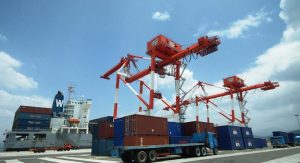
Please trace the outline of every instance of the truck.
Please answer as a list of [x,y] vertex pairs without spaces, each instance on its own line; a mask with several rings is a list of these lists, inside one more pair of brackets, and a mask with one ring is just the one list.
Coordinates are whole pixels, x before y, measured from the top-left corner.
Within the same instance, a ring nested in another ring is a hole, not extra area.
[[164,157],[170,155],[180,155],[183,157],[196,157],[205,156],[209,153],[218,154],[217,146],[218,147],[216,138],[214,133],[208,132],[204,132],[200,133],[194,133],[190,142],[185,144],[168,144],[160,145],[138,146],[124,146],[114,147],[111,153],[114,153],[121,158],[123,162],[130,162],[134,161],[140,163],[151,162],[155,162],[158,157]]
[[270,138],[271,142],[271,144],[273,147],[274,148],[280,148],[287,147],[288,146],[286,142],[285,141],[283,136],[274,136]]

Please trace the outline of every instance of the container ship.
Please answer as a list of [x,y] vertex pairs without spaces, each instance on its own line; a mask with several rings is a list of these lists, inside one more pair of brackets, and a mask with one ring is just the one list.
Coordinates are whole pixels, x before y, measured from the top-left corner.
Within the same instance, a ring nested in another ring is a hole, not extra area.
[[92,136],[89,130],[89,111],[92,103],[91,99],[85,99],[84,97],[77,99],[71,97],[75,87],[68,86],[69,96],[66,103],[64,103],[64,94],[60,91],[55,95],[52,108],[37,107],[29,106],[20,106],[16,111],[11,131],[5,133],[4,147],[4,151],[20,151],[29,150],[33,148],[54,148],[63,146],[65,144],[69,144],[74,147],[81,148],[90,148],[92,144]]

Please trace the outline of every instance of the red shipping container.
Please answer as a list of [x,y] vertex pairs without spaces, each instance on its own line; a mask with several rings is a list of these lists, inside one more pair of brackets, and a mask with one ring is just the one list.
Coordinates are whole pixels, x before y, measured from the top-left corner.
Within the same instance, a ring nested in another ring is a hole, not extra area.
[[169,144],[169,137],[167,136],[150,136],[140,135],[137,135],[133,136],[125,136],[124,139],[124,146],[138,146],[155,145],[160,145]]
[[114,134],[113,135],[114,131],[113,133],[114,129],[113,122],[111,121],[100,121],[98,127],[99,125],[98,130],[98,138],[103,139],[109,138],[113,138]]
[[50,115],[52,114],[52,110],[49,108],[40,107],[26,106],[22,106],[22,105],[18,108],[17,112],[33,113],[40,114],[46,114]]
[[216,133],[215,132],[214,124],[213,123],[201,122],[191,121],[193,122],[187,122],[182,124],[182,131],[184,136],[192,136],[194,132],[195,133],[200,132],[206,132],[204,131]]
[[126,136],[141,135],[151,135],[164,136],[168,136],[168,123],[166,118],[149,116],[141,115],[131,115],[125,117],[124,135]]

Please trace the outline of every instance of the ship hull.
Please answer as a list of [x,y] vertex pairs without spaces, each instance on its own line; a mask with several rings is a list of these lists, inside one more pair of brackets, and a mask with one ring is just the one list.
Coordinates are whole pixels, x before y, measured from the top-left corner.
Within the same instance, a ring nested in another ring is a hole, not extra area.
[[6,139],[4,143],[4,151],[24,151],[29,150],[32,148],[52,148],[61,147],[65,144],[69,144],[75,147],[82,148],[90,148],[92,144],[92,136],[91,134],[81,133],[70,133],[72,134],[64,133],[53,133],[49,131],[37,132],[21,132],[15,131],[17,132],[11,131],[13,132],[8,132],[6,135]]

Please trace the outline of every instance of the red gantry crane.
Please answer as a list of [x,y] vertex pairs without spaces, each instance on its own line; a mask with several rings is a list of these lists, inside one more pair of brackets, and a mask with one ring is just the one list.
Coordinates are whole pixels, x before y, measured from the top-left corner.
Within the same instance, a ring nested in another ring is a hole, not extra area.
[[[244,98],[248,91],[258,89],[265,91],[269,90],[274,89],[279,86],[278,82],[272,82],[270,81],[257,84],[248,86],[245,85],[244,80],[236,76],[233,76],[223,79],[224,87],[218,87],[211,84],[205,83],[200,81],[187,92],[188,93],[195,89],[200,88],[204,94],[200,96],[196,96],[193,98],[182,100],[179,106],[181,107],[185,107],[195,102],[197,111],[196,117],[196,121],[198,121],[198,113],[199,105],[201,102],[205,104],[207,113],[207,122],[210,123],[209,114],[209,110],[210,108],[216,111],[231,122],[230,123],[237,121],[243,126],[247,126],[250,118],[246,116],[245,110],[246,111]],[[212,101],[213,100],[219,98],[224,97],[229,96],[231,100],[231,113],[229,113],[225,110]],[[207,91],[205,90],[205,86],[210,86],[226,90],[224,92],[208,95]],[[239,104],[241,115],[241,120],[235,116],[234,103],[234,95],[236,95]],[[174,104],[170,107],[163,108],[166,110],[172,109],[176,105]]]
[[[160,99],[166,106],[173,109],[174,114],[179,115],[180,111],[180,103],[181,105],[180,92],[181,86],[180,81],[183,71],[181,71],[181,67],[185,68],[185,64],[181,61],[184,58],[194,56],[205,56],[216,51],[220,41],[217,36],[211,37],[205,36],[198,38],[198,41],[192,45],[184,48],[179,44],[162,35],[158,35],[147,43],[147,54],[151,57],[145,57],[129,54],[125,57],[121,58],[120,62],[114,66],[109,70],[101,76],[101,78],[110,79],[110,77],[113,73],[117,73],[116,80],[116,89],[114,105],[114,118],[118,117],[117,116],[118,108],[118,93],[120,80],[130,88],[130,89],[137,97],[146,107],[149,115],[152,114],[149,112],[153,109],[154,103],[154,98]],[[155,72],[161,76],[169,75],[175,77],[175,82],[176,100],[174,108],[167,102],[160,92],[154,92],[154,76]],[[150,66],[140,71],[137,65],[138,59],[143,59],[150,60]],[[140,81],[140,89],[139,93],[132,88],[129,84],[135,81]],[[142,95],[144,86],[149,90],[149,102],[143,99]],[[146,85],[146,83],[141,79],[147,75],[150,75],[150,86]],[[136,69],[137,73],[132,74],[132,66]],[[167,73],[167,67],[171,65],[171,71]],[[183,117],[179,117],[180,121],[183,121]],[[141,112],[141,105],[139,109]]]

